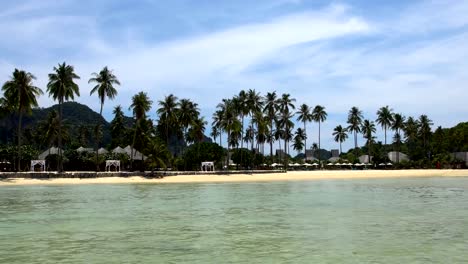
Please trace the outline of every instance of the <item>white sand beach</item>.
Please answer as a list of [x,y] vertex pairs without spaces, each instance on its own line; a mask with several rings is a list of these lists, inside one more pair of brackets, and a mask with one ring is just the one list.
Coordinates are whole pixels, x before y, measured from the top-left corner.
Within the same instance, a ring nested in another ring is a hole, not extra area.
[[88,178],[64,178],[42,179],[10,178],[0,180],[0,186],[23,185],[43,185],[84,184],[111,184],[146,183],[162,184],[169,183],[187,183],[220,182],[243,182],[276,181],[301,181],[331,179],[348,179],[371,178],[419,177],[468,177],[468,170],[443,170],[430,169],[426,170],[368,170],[352,171],[348,170],[318,171],[290,171],[286,173],[237,174],[224,175],[212,174],[183,175],[175,176],[169,176],[162,179],[156,179],[140,177],[110,177]]

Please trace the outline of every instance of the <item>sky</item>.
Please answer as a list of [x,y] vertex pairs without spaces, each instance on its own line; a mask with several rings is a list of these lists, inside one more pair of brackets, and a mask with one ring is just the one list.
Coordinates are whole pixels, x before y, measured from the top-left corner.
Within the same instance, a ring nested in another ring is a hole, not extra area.
[[[74,66],[78,76],[81,96],[74,100],[99,112],[99,101],[96,95],[89,95],[92,85],[87,83],[92,74],[107,65],[121,81],[117,96],[113,101],[105,100],[104,115],[109,122],[112,118],[112,109],[120,104],[129,116],[132,95],[145,91],[154,103],[149,116],[156,120],[157,102],[170,94],[198,102],[202,114],[210,123],[217,104],[224,98],[230,98],[243,90],[254,89],[264,95],[268,92],[288,93],[297,100],[295,104],[324,105],[329,116],[321,128],[321,146],[327,149],[339,147],[332,137],[333,128],[339,125],[346,126],[347,113],[354,105],[362,110],[365,119],[375,120],[378,108],[388,105],[396,112],[415,117],[425,114],[434,122],[434,126],[450,127],[467,120],[468,46],[468,1],[459,0],[421,1],[352,0],[346,1],[262,0],[253,1],[169,0],[84,0],[80,1],[64,0],[0,0],[0,83],[7,81],[15,68],[33,73],[37,78],[35,85],[46,91],[48,76],[58,64],[64,62]],[[318,124],[307,124],[308,145],[318,141]],[[47,107],[56,103],[46,94],[37,99],[41,107]],[[346,150],[354,145],[351,135],[342,148]],[[383,141],[383,131],[377,126],[377,139]],[[360,135],[359,146],[365,143]]]

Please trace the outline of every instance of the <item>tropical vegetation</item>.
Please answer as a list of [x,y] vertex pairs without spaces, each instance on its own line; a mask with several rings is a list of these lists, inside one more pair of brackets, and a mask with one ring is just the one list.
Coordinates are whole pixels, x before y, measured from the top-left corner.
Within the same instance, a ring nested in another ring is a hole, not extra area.
[[[92,84],[90,95],[96,94],[100,106],[98,114],[82,104],[70,102],[80,95],[80,88],[76,82],[79,78],[73,66],[64,62],[55,67],[50,75],[45,92],[59,104],[48,108],[39,108],[37,98],[43,94],[42,90],[34,85],[35,78],[33,74],[23,70],[15,69],[11,77],[2,84],[3,96],[0,100],[0,158],[4,164],[10,164],[9,170],[28,170],[28,162],[46,149],[57,146],[58,153],[47,156],[49,170],[71,170],[102,170],[105,159],[119,159],[127,170],[151,170],[171,168],[181,170],[198,170],[200,162],[208,160],[214,161],[218,169],[248,169],[266,167],[271,163],[310,162],[315,161],[324,162],[331,157],[331,152],[322,148],[322,127],[328,116],[325,106],[317,105],[312,108],[306,102],[296,105],[296,99],[289,93],[278,94],[274,91],[263,95],[254,89],[244,90],[220,101],[210,119],[201,116],[199,105],[190,99],[170,94],[159,100],[151,98],[143,90],[134,95],[129,106],[114,105],[112,121],[108,122],[103,118],[103,109],[106,99],[112,100],[117,96],[120,83],[117,77],[107,66],[97,73],[92,73],[88,83]],[[397,153],[397,165],[405,167],[431,167],[458,164],[455,152],[468,151],[468,123],[461,123],[451,128],[434,127],[433,121],[425,114],[415,117],[396,112],[389,106],[383,106],[377,110],[375,119],[364,117],[364,112],[354,105],[348,112],[345,126],[338,124],[327,137],[339,143],[339,159],[357,163],[359,156],[365,154],[373,159],[368,162],[389,162],[388,153],[393,151]],[[99,153],[99,147],[110,149],[128,146],[132,149],[130,154],[114,153]],[[342,145],[351,135],[355,146],[348,151],[342,151]],[[377,125],[383,130],[383,143],[377,136]],[[400,161],[399,153],[405,153],[410,161]],[[94,144],[93,151],[78,151],[79,146],[85,149]],[[358,139],[361,135],[366,143],[359,148]],[[125,116],[124,111],[127,107],[132,113],[131,117]],[[308,146],[307,141],[311,138],[318,140]],[[317,125],[317,134],[308,128]],[[156,114],[157,120],[149,118],[151,112]],[[291,149],[298,154],[293,156]],[[391,134],[389,141],[386,134]],[[208,128],[210,137],[206,136]]]

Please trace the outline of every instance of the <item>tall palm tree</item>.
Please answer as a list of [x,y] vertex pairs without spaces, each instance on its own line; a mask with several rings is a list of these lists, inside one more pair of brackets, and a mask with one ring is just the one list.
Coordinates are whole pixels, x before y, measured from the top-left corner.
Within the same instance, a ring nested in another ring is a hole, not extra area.
[[193,142],[198,143],[202,142],[204,138],[204,134],[206,127],[207,123],[204,119],[203,117],[199,117],[192,122],[191,127],[188,132],[190,141]]
[[295,132],[294,141],[293,146],[294,150],[298,151],[298,153],[305,147],[304,140],[305,142],[306,136],[305,131],[301,128],[297,128],[297,129]]
[[99,73],[92,73],[93,78],[92,76],[87,83],[97,83],[90,92],[90,96],[96,92],[100,100],[100,114],[102,118],[102,112],[104,103],[106,98],[113,99],[117,96],[118,93],[114,85],[120,85],[119,81],[112,71],[105,66]]
[[235,110],[234,105],[231,99],[223,99],[222,102],[217,105],[218,110],[216,112],[220,115],[220,119],[216,116],[215,122],[219,123],[221,129],[225,131],[227,135],[227,150],[226,165],[230,164],[229,163],[229,153],[230,149],[228,148],[233,144],[232,140],[238,132],[240,135],[241,124],[237,117]]
[[220,136],[220,130],[219,132],[218,127],[214,126],[211,127],[211,131],[210,135],[213,139],[214,143],[216,143],[217,137]]
[[115,106],[113,111],[114,117],[110,124],[111,135],[112,139],[111,143],[112,147],[121,146],[123,143],[126,133],[126,128],[124,124],[124,115],[121,105],[116,105],[118,106]]
[[425,150],[425,154],[429,154],[427,152],[427,143],[428,139],[431,134],[431,127],[433,124],[432,120],[429,119],[428,116],[423,114],[419,118],[419,135],[422,137],[423,141],[423,149]]
[[[319,128],[319,141],[318,139],[319,148],[320,150],[320,124],[326,120],[327,116],[327,112],[325,111],[325,107],[320,105],[316,105],[312,112],[312,119],[316,122],[318,122]],[[319,153],[319,162],[320,160],[320,151]]]
[[416,146],[417,138],[418,140],[419,122],[415,118],[410,116],[411,117],[408,117],[404,125],[403,132],[404,130],[405,137],[405,141],[408,147],[408,149],[410,156],[414,153],[414,150]]
[[268,137],[270,145],[270,156],[272,159],[273,155],[273,143],[275,138],[274,135],[274,129],[273,125],[276,120],[276,117],[278,109],[278,102],[276,93],[275,91],[270,93],[267,93],[267,94],[264,99],[264,107],[263,111],[266,115],[267,118],[269,122],[269,135]]
[[6,105],[14,106],[12,107],[19,116],[18,129],[18,157],[17,170],[20,171],[21,169],[20,160],[21,162],[21,152],[22,118],[24,114],[30,114],[33,107],[37,107],[38,105],[36,97],[44,93],[41,89],[33,85],[33,80],[36,80],[35,76],[28,72],[21,70],[15,69],[12,76],[10,80],[5,82],[2,87],[2,91],[7,102]]
[[74,72],[74,67],[63,62],[62,64],[58,64],[58,67],[54,67],[54,73],[51,73],[47,76],[49,77],[49,81],[47,85],[47,91],[53,99],[59,101],[59,133],[58,137],[59,153],[58,172],[63,172],[63,164],[62,141],[62,134],[63,106],[64,101],[74,100],[74,95],[80,96],[79,91],[79,87],[73,80],[81,78]]
[[400,148],[401,136],[400,132],[405,126],[405,117],[402,115],[398,113],[395,113],[393,117],[393,122],[391,126],[392,130],[396,131],[395,132],[395,134],[394,139],[395,139],[397,144],[397,148],[396,159],[397,163],[399,163],[399,154]]
[[[246,104],[248,110],[250,114],[252,127],[255,129],[255,120],[254,115],[255,117],[256,113],[261,112],[263,108],[263,98],[253,89],[249,89],[247,93]],[[252,145],[251,149],[253,150],[254,143],[252,140]],[[257,125],[257,131],[258,129],[258,123]]]
[[[120,85],[120,83],[115,75],[106,66],[98,73],[92,73],[93,78],[92,76],[87,83],[97,83],[90,92],[90,95],[97,93],[100,100],[100,113],[101,119],[103,119],[102,112],[104,103],[106,98],[113,100],[118,93],[114,85]],[[99,133],[95,135],[99,137],[96,138],[96,149],[95,147],[96,155],[96,170],[99,171],[98,154],[100,140]],[[94,130],[98,131],[100,130],[99,126],[103,125],[98,122],[97,126]]]
[[357,133],[360,133],[361,131],[362,117],[363,119],[362,111],[360,110],[356,107],[352,107],[348,114],[348,118],[347,122],[349,125],[347,129],[348,130],[354,132],[354,140],[356,152],[358,147],[357,142]]
[[307,146],[307,141],[306,143],[307,138],[306,123],[308,122],[312,122],[313,120],[313,115],[312,115],[310,107],[306,104],[302,104],[297,112],[298,116],[297,120],[301,122],[303,122],[304,128],[303,128],[305,136],[304,141],[304,146],[305,154],[304,158],[305,162],[307,158],[306,154]]
[[134,147],[136,139],[138,129],[140,128],[142,122],[146,117],[146,113],[151,109],[152,101],[150,100],[145,92],[139,92],[139,93],[133,96],[132,99],[132,103],[130,107],[130,108],[133,112],[133,116],[135,120],[135,127],[134,134],[132,142],[131,151],[131,167],[133,166],[134,152]]
[[389,106],[384,106],[386,107],[381,107],[377,112],[377,120],[376,118],[377,124],[379,124],[384,129],[384,133],[385,139],[384,144],[387,145],[387,127],[388,129],[391,125],[393,121],[393,109],[389,108]]
[[212,120],[212,127],[217,129],[217,130],[219,134],[219,144],[222,148],[222,131],[223,131],[222,127],[223,117],[224,113],[223,110],[217,110],[213,113]]
[[187,138],[187,131],[190,126],[198,119],[200,114],[198,106],[198,104],[193,102],[189,99],[181,99],[178,103],[178,120],[184,131],[183,133],[185,138],[186,136]]
[[291,120],[293,116],[293,114],[288,111],[286,107],[285,109],[286,110],[281,112],[279,122],[281,132],[282,131],[281,135],[284,142],[284,146],[285,158],[284,162],[286,163],[286,159],[288,154],[288,149],[287,147],[289,143],[289,141],[292,137],[292,129],[294,128],[294,124]]
[[377,132],[376,131],[375,125],[373,121],[370,121],[367,119],[363,121],[363,122],[361,130],[365,139],[367,140],[368,154],[368,161],[370,164],[371,160],[371,145],[374,138],[373,133]]
[[[248,104],[247,105],[248,94],[244,91],[246,90],[241,90],[238,95],[238,96],[234,98],[235,107],[237,112],[241,119],[241,150],[243,147],[244,127],[244,117],[248,115],[250,110]],[[242,162],[242,153],[244,152],[241,152],[241,164]]]
[[169,146],[169,130],[170,126],[174,126],[177,125],[178,119],[177,121],[178,104],[177,102],[178,98],[172,94],[169,94],[171,95],[164,97],[166,98],[162,101],[158,101],[158,105],[161,107],[157,109],[157,114],[159,115],[160,119],[160,123],[164,124],[165,130],[166,141],[166,145]]
[[334,128],[334,131],[332,135],[334,136],[334,140],[340,144],[340,155],[342,152],[342,142],[343,142],[348,138],[347,129],[342,127],[343,126],[339,125]]

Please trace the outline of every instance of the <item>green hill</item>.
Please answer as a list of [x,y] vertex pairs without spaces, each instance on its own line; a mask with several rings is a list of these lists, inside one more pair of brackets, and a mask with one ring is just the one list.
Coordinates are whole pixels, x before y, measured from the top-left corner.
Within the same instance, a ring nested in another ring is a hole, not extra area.
[[[102,132],[103,131],[102,145],[104,146],[110,143],[110,123],[104,119],[96,112],[91,109],[87,106],[76,102],[65,102],[63,105],[63,125],[68,128],[69,135],[71,140],[76,140],[79,134],[79,128],[83,125],[89,131],[89,135],[88,139],[89,143],[89,147],[94,146],[93,131],[95,125],[99,123],[103,124]],[[31,137],[39,136],[34,133],[38,133],[37,128],[41,122],[46,122],[48,115],[54,110],[58,112],[59,110],[59,105],[54,105],[47,108],[37,108],[32,111],[32,115],[23,117],[23,124],[25,140],[31,140]],[[16,132],[18,121],[18,117],[15,115],[8,115],[0,120],[0,143],[11,143],[16,141]],[[126,125],[130,126],[132,123],[132,118],[127,117],[125,121]]]

